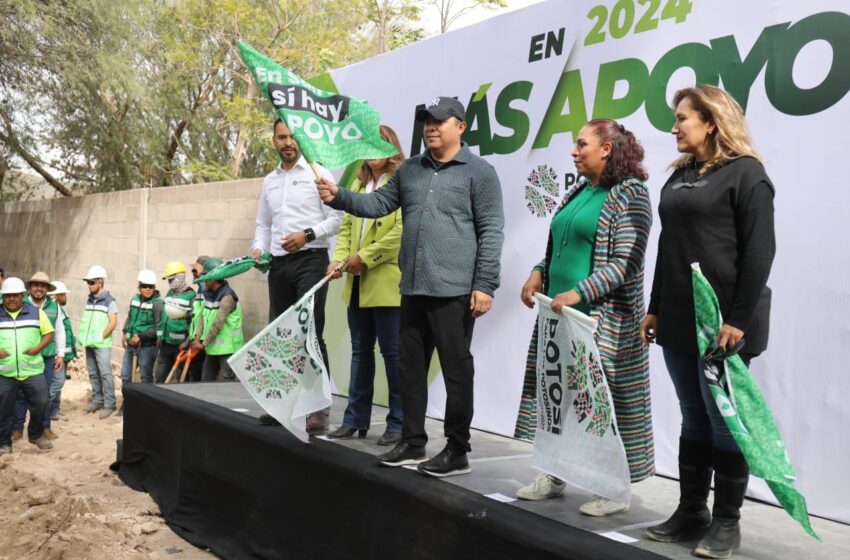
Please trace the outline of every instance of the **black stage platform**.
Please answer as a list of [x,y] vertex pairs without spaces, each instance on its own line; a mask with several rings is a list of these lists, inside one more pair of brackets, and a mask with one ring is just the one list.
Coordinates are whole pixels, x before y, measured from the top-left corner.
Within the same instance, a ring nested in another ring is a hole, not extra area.
[[[485,560],[548,559],[629,559],[689,558],[694,543],[664,544],[642,539],[643,528],[659,522],[675,507],[678,483],[658,477],[634,486],[631,510],[604,518],[587,518],[576,510],[590,496],[570,488],[563,498],[538,502],[512,501],[514,491],[537,474],[529,468],[531,444],[480,431],[473,432],[472,474],[441,479],[426,477],[411,469],[377,467],[374,456],[388,449],[374,444],[383,429],[384,407],[374,407],[372,431],[367,439],[332,442],[317,438],[305,445],[280,427],[263,427],[256,422],[261,409],[238,383],[167,385],[132,385],[124,388],[125,404],[123,454],[119,477],[128,485],[153,496],[168,524],[186,540],[228,559],[441,559]],[[735,558],[827,558],[831,552],[821,545],[813,557],[805,553],[811,542],[803,539],[789,550],[788,533],[796,534],[795,525],[781,509],[748,502],[744,516],[745,545]],[[428,420],[430,456],[445,445],[440,421]],[[336,397],[332,413],[332,426],[338,425],[346,400]],[[836,524],[814,519],[822,535]]]

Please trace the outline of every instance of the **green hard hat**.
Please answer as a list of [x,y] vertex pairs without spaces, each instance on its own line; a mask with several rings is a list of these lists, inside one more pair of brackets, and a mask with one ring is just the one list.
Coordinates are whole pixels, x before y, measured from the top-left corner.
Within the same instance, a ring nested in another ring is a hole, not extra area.
[[206,274],[210,273],[212,270],[224,263],[223,259],[215,258],[208,258],[203,264],[203,273]]

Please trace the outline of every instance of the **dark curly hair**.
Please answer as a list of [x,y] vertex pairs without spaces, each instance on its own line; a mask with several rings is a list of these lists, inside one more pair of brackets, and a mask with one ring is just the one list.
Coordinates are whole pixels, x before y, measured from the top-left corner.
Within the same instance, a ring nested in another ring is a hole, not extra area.
[[650,177],[642,163],[644,158],[644,150],[634,134],[613,119],[600,118],[588,121],[585,126],[592,130],[599,140],[600,144],[611,143],[611,153],[607,160],[600,178],[600,186],[611,187],[620,183],[627,178],[632,177],[645,181]]

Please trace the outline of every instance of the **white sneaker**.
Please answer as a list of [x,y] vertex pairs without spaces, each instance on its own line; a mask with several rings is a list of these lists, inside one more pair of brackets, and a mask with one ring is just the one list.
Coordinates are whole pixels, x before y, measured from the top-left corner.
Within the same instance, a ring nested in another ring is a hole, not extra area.
[[516,495],[518,498],[526,500],[540,500],[557,497],[563,494],[565,487],[565,482],[544,473],[537,476],[532,483],[517,490]]
[[595,494],[591,500],[580,506],[579,511],[583,514],[596,517],[602,517],[616,513],[628,511],[630,505],[616,502]]

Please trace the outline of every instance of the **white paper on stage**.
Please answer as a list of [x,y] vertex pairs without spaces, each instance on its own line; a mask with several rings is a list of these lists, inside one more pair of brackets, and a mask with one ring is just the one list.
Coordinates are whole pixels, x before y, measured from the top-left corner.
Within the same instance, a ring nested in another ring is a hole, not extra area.
[[313,311],[314,307],[315,292],[324,285],[327,279],[323,279],[292,306],[266,327],[231,357],[228,362],[248,392],[266,412],[275,418],[288,430],[305,443],[309,441],[305,427],[306,415],[331,406],[330,383],[324,363],[317,337]]
[[621,503],[630,503],[630,476],[625,450],[617,428],[613,403],[594,338],[596,320],[566,306],[559,315],[552,310],[550,298],[536,294],[538,301],[537,400],[538,423],[531,466],[577,487]]

